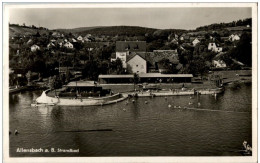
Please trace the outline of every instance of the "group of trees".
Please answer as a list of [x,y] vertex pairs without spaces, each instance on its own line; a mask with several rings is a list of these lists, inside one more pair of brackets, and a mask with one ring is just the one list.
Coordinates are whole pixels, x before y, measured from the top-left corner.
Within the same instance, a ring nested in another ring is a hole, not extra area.
[[227,53],[220,58],[223,60],[228,64],[226,65],[231,66],[236,68],[238,67],[234,65],[235,63],[231,60],[234,59],[235,59],[245,64],[246,65],[251,67],[252,65],[252,38],[251,34],[247,33],[243,33],[239,41],[235,47],[227,52]]
[[91,80],[96,80],[98,79],[98,75],[103,74],[124,74],[127,72],[123,69],[122,62],[120,59],[116,59],[116,60],[111,62],[106,60],[101,61],[97,59],[92,58],[92,59],[86,62],[83,68],[82,72],[82,76]]
[[204,30],[213,30],[222,29],[228,27],[244,26],[248,25],[252,26],[252,18],[247,18],[247,19],[235,21],[228,23],[217,23],[209,25],[203,26],[196,28],[197,31]]
[[37,29],[44,30],[48,30],[48,28],[42,27],[37,27],[34,25],[29,26],[24,23],[22,25],[18,24],[13,24],[9,23],[9,26],[12,27],[12,26],[15,27],[15,26],[18,27],[28,28]]

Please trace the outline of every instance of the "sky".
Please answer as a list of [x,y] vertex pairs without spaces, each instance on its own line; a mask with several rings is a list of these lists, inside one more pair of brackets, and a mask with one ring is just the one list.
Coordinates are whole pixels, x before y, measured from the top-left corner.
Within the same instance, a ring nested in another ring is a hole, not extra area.
[[51,29],[66,28],[66,29],[73,28],[82,27],[105,26],[117,26],[121,25],[134,26],[138,26],[162,29],[194,29],[200,26],[212,24],[214,23],[229,22],[252,17],[251,12],[251,8],[225,7],[227,8],[11,8],[9,11],[9,22],[13,24],[22,24],[40,26]]

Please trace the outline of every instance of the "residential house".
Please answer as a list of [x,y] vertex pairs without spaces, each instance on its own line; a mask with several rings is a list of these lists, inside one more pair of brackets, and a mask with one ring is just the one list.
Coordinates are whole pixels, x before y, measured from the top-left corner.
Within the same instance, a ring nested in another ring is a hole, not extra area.
[[217,43],[209,43],[208,48],[208,50],[216,52],[222,52],[222,49],[224,48],[220,47],[219,47],[215,44]]
[[90,34],[88,34],[84,37],[89,38],[93,36]]
[[215,37],[211,36],[210,35],[210,40],[215,41]]
[[138,54],[131,54],[127,56],[127,61],[126,59],[127,67],[128,72],[133,73],[147,73],[147,62],[143,56],[137,53]]
[[75,43],[76,41],[77,43],[77,40],[73,38],[72,39],[71,41]]
[[185,38],[183,38],[187,35],[186,34],[182,34],[179,39],[179,40],[184,41]]
[[60,33],[56,32],[53,32],[52,35],[54,37],[60,37],[61,36]]
[[240,39],[239,35],[237,34],[233,34],[229,36],[229,40],[233,42],[235,41],[239,41]]
[[33,43],[32,39],[29,39],[27,42],[27,44],[32,44]]
[[195,46],[200,42],[198,38],[195,38],[192,42],[193,46]]
[[212,65],[216,68],[226,68],[227,66],[225,62],[221,59],[220,60],[221,56],[222,56],[226,53],[225,52],[221,52],[219,53],[214,57],[212,61]]
[[63,39],[59,39],[61,38],[57,39],[56,44],[60,46],[58,47],[62,47],[64,43]]
[[147,72],[151,73],[156,72],[162,72],[166,69],[165,68],[163,65],[159,64],[160,61],[164,59],[168,59],[170,63],[176,66],[180,63],[179,62],[178,54],[177,50],[155,50],[152,52],[147,52],[145,56],[145,58],[147,62]]
[[178,39],[174,38],[173,38],[170,43],[177,44],[178,44]]
[[84,42],[83,37],[82,36],[78,36],[77,39],[79,41]]
[[73,44],[69,42],[66,42],[64,45],[64,47],[71,49],[73,49]]
[[50,40],[52,43],[57,42],[55,41],[57,40],[54,39]]
[[84,41],[88,42],[92,42],[91,41],[90,37],[85,36],[84,39]]
[[127,68],[126,59],[127,56],[133,52],[146,52],[146,42],[144,41],[117,41],[116,44],[116,58],[111,58],[111,61],[116,60],[117,58],[121,59],[121,60],[123,64],[123,68]]
[[168,37],[168,41],[170,41],[175,38],[175,36],[172,32]]
[[215,50],[215,52],[219,53],[217,52],[222,52],[223,48],[222,47],[217,47]]
[[222,60],[218,59],[214,59],[213,58],[212,63],[215,68],[226,68],[227,67],[226,63]]
[[55,47],[55,45],[51,42],[47,45],[47,49],[49,49],[53,47]]
[[39,46],[34,44],[34,45],[31,46],[31,51],[34,52],[41,49],[40,48]]

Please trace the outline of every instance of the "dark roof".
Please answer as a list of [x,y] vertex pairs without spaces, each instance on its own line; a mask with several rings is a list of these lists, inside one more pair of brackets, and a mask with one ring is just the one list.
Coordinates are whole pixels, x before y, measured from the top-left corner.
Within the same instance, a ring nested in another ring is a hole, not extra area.
[[177,51],[173,50],[155,50],[152,52],[133,52],[128,55],[126,59],[127,62],[135,56],[138,55],[143,58],[143,59],[147,61],[149,67],[156,67],[156,64],[163,59],[169,59],[170,62],[174,64],[178,64],[179,62],[178,54]]
[[150,53],[146,55],[146,57],[147,61],[151,63],[151,64],[155,64],[153,63],[158,62],[162,60],[163,59],[169,59],[170,62],[174,64],[178,64],[179,62],[178,54],[176,50],[154,50],[153,53]]
[[76,82],[71,82],[66,85],[66,87],[95,87],[96,85],[94,81],[78,81]]
[[142,78],[157,77],[176,77],[174,78],[179,77],[187,77],[191,78],[194,76],[191,74],[168,74],[154,73],[143,73],[138,75],[140,76],[138,77]]
[[124,52],[128,51],[133,52],[146,52],[146,41],[117,41],[116,44],[116,52]]
[[214,60],[216,60],[221,59],[219,58],[225,54],[227,53],[225,52],[221,52],[217,54],[213,59]]
[[139,56],[146,61],[146,57],[145,59],[146,54],[143,52],[144,53],[139,52],[141,53],[131,53],[129,56],[128,54],[126,58],[126,62],[127,62],[133,58],[138,55]]
[[98,78],[132,78],[135,76],[131,75],[99,75]]
[[[191,74],[169,74],[153,73],[140,73],[139,76],[141,78],[145,78],[160,77],[186,77],[191,78],[194,76]],[[98,79],[99,78],[132,78],[135,76],[131,74],[127,75],[99,75]]]

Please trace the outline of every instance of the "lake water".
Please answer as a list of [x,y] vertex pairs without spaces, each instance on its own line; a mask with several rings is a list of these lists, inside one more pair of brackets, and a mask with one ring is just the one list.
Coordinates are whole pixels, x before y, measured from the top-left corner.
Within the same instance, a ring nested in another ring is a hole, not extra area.
[[[192,99],[188,96],[173,96],[169,97],[141,98],[135,99],[135,103],[132,103],[132,98],[127,105],[126,101],[105,106],[71,107],[56,106],[40,107],[30,107],[31,103],[41,94],[41,91],[25,92],[8,96],[10,100],[9,106],[10,130],[13,133],[10,135],[10,157],[32,156],[46,156],[50,157],[59,156],[227,156],[239,156],[243,141],[246,140],[252,145],[252,85],[243,85],[238,89],[227,88],[224,94],[215,97],[210,95],[193,96]],[[79,149],[79,152],[73,153],[48,152],[38,153],[29,153],[17,152],[17,148],[22,148],[27,149],[31,148],[56,149]],[[199,100],[201,104],[200,109],[209,109],[206,111],[177,109],[173,106],[190,107],[196,108]],[[70,132],[63,131],[88,130],[96,130],[98,129],[111,129],[112,131]],[[13,135],[15,128],[19,131],[18,135]],[[190,106],[189,102],[194,102]],[[172,107],[167,107],[170,103]],[[209,111],[211,110],[220,110],[218,111]],[[147,105],[144,101],[148,101]]]

